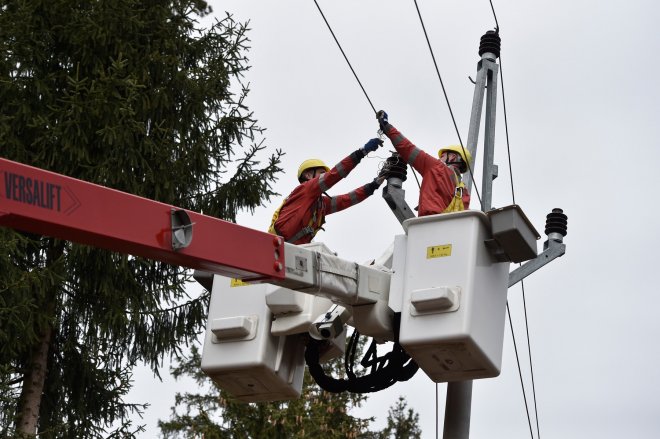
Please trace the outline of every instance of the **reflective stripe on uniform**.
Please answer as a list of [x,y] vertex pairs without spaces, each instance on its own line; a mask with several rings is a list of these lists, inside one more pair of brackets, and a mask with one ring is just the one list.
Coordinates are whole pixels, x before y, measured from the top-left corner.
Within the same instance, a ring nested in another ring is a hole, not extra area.
[[405,138],[402,134],[398,134],[393,138],[391,140],[394,145],[397,145],[402,142]]
[[[343,178],[345,178],[348,174],[345,169],[341,162],[335,166],[335,168],[338,172],[339,175]],[[327,190],[326,188],[324,191]]]
[[336,213],[337,211],[337,199],[336,197],[332,197],[330,201],[330,213]]
[[356,191],[352,191],[349,193],[349,197],[351,201],[351,204],[354,205],[358,203],[358,200]]
[[413,150],[408,158],[407,162],[412,166],[415,160],[419,154],[421,150],[419,148],[415,147],[414,146]]
[[321,190],[321,192],[324,192],[328,190],[329,189],[326,185],[325,182],[325,178],[324,178],[326,174],[322,174],[319,178],[318,183],[319,181],[319,186]]

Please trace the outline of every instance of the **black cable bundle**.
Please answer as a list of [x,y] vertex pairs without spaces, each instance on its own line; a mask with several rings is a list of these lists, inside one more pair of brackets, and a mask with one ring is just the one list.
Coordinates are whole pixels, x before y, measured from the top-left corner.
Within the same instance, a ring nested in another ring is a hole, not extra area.
[[404,350],[398,342],[398,337],[400,317],[400,313],[396,313],[394,318],[396,339],[392,351],[380,357],[377,354],[377,342],[373,340],[359,364],[370,369],[369,373],[358,377],[354,370],[355,358],[360,333],[355,329],[347,345],[344,360],[347,379],[338,379],[327,375],[319,363],[319,347],[324,343],[318,340],[310,339],[305,351],[305,359],[311,375],[321,388],[332,393],[339,393],[345,391],[356,393],[366,393],[375,392],[389,387],[399,381],[406,381],[413,377],[419,367]]

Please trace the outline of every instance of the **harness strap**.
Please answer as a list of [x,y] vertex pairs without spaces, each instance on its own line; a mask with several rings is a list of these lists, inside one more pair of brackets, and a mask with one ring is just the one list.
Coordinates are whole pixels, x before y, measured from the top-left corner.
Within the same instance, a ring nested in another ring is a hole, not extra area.
[[[319,220],[316,215],[323,209],[323,199],[319,198],[317,202],[312,205],[312,215],[307,225],[296,233],[290,238],[285,241],[289,243],[293,243],[308,235],[314,236],[321,228],[323,224],[323,217],[321,213]],[[279,217],[279,212],[289,198],[287,197],[275,212],[272,219],[271,225],[269,229],[269,233],[284,236],[279,229],[274,225]]]
[[454,173],[455,188],[454,195],[450,203],[445,209],[442,213],[456,212],[465,210],[465,207],[462,198],[465,185],[459,178],[455,172]]
[[308,225],[308,226],[304,227],[293,236],[287,240],[286,241],[286,242],[291,243],[293,243],[305,236],[309,234],[313,236],[315,235],[316,231],[315,229]]

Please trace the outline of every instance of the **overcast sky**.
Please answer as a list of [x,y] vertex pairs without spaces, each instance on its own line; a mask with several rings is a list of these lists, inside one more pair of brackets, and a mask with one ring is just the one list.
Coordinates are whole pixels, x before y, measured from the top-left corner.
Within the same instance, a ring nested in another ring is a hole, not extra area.
[[[660,383],[657,370],[660,354],[656,337],[660,332],[654,251],[659,245],[656,166],[660,158],[658,127],[660,89],[653,73],[658,66],[660,3],[649,1],[556,0],[552,2],[493,1],[502,37],[502,59],[515,197],[542,236],[546,213],[559,206],[568,216],[567,254],[524,280],[541,437],[548,438],[660,438]],[[210,1],[217,17],[229,10],[240,21],[250,20],[250,107],[266,131],[267,144],[285,150],[283,173],[275,188],[285,197],[296,185],[296,169],[302,160],[315,156],[332,165],[376,135],[377,125],[372,111],[312,1]],[[419,147],[434,155],[439,146],[458,142],[412,0],[322,0],[318,1],[376,108],[388,110],[391,122]],[[496,24],[488,1],[418,1],[462,139],[466,141],[473,87],[467,76],[475,78],[479,37]],[[471,438],[530,438],[510,328],[507,323],[501,376],[474,382]],[[326,230],[316,236],[342,258],[362,262],[379,255],[402,229],[378,193],[357,207],[327,218]],[[419,414],[424,439],[435,437],[435,385],[420,371],[411,382],[398,384],[372,397],[359,415],[377,417],[376,428],[384,425],[387,409],[402,394]],[[138,373],[140,384],[130,397],[153,404],[144,420],[149,423],[148,438],[155,435],[155,420],[167,418],[175,387],[170,379],[155,384]],[[496,158],[500,174],[494,185],[494,206],[510,205],[512,200],[500,87],[497,119]],[[508,293],[528,401],[533,408],[520,285]],[[389,142],[331,191],[342,194],[371,180],[391,147]],[[279,196],[253,214],[240,215],[238,223],[265,231],[280,200]],[[404,186],[408,203],[415,207],[418,193],[412,177]],[[440,384],[440,421],[444,415],[445,384]]]

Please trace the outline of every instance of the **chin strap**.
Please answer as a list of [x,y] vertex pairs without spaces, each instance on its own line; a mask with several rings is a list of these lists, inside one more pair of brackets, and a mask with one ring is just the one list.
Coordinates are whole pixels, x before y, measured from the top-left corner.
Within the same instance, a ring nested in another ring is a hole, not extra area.
[[456,161],[451,161],[443,162],[448,166],[456,166],[457,170],[461,173],[466,171],[466,165],[464,161],[460,160]]

